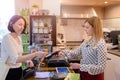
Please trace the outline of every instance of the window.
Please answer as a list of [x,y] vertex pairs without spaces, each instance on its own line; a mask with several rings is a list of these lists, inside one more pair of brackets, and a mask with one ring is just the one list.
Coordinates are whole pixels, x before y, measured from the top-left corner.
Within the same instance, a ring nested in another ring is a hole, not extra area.
[[[13,0],[2,0],[2,2],[0,4],[1,5],[0,8],[1,12],[0,10],[0,44],[2,40],[2,39],[5,34],[9,33],[9,31],[7,29],[8,22],[11,16],[15,14],[15,4],[14,6],[15,1]],[[7,2],[7,3],[6,4],[6,2]],[[8,5],[8,3],[9,3],[9,4]]]

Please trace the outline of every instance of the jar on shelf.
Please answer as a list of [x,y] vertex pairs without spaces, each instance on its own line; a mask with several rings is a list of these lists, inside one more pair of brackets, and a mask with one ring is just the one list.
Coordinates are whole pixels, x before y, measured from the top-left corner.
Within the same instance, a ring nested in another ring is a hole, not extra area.
[[44,33],[48,33],[48,27],[44,27]]
[[40,18],[39,23],[39,27],[42,28],[44,27],[44,23]]
[[39,28],[39,33],[43,33],[43,31],[44,33],[43,28]]
[[38,33],[38,28],[35,26],[33,29],[33,33]]
[[38,24],[38,20],[32,20],[33,24],[32,26],[40,26]]

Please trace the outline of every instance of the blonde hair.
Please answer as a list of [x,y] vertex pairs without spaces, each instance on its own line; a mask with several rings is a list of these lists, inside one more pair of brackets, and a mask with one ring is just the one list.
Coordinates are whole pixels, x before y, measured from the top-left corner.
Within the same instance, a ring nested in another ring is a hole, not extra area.
[[101,38],[103,38],[102,24],[100,18],[95,16],[88,18],[85,22],[85,23],[88,22],[94,29],[94,35],[97,43]]

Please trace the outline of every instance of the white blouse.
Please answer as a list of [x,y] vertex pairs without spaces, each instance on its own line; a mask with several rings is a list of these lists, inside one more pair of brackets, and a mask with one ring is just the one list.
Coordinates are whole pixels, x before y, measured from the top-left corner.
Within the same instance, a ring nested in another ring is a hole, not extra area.
[[21,56],[22,56],[23,50],[22,44],[21,39],[19,36],[20,42],[21,44],[18,44],[16,40],[9,34],[8,34],[6,35],[5,35],[2,41],[1,46],[1,60],[3,61],[7,61],[7,64],[12,68],[17,68],[21,66],[23,64],[19,63],[16,63],[18,57]]
[[101,73],[104,72],[106,60],[107,49],[105,41],[102,39],[95,45],[93,44],[95,44],[95,40],[93,40],[95,39],[91,40],[87,45],[85,40],[81,45],[80,46],[80,47],[74,50],[63,50],[62,53],[63,55],[69,58],[74,58],[79,55],[82,55],[82,58],[80,62],[80,71],[88,72],[88,73],[92,75],[96,75]]

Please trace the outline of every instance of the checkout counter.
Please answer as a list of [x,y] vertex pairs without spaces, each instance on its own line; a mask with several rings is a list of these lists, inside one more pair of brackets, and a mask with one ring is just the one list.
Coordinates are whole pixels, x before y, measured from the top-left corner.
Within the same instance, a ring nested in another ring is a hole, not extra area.
[[[56,72],[56,67],[41,67],[40,70],[42,72]],[[32,76],[24,80],[54,80],[50,78],[51,77],[47,78],[35,78],[35,76]],[[71,73],[75,73],[74,72],[69,66],[68,69],[69,69]],[[58,78],[58,80],[59,80],[59,79]]]
[[[75,73],[73,69],[70,67],[69,66],[69,62],[67,61],[66,60],[64,57],[60,57],[59,55],[59,57],[54,55],[50,56],[52,55],[49,56],[48,54],[49,58],[48,56],[43,62],[39,62],[40,64],[41,65],[38,64],[35,69],[35,72],[55,72],[53,73],[57,74],[56,69],[58,67],[64,67],[68,68],[70,73]],[[48,78],[35,78],[35,76],[32,76],[25,79],[26,80],[65,80],[63,78],[61,79],[54,79],[50,77]],[[38,70],[39,65],[40,67]],[[74,59],[74,61],[75,61],[75,60]]]
[[115,49],[111,50],[108,50],[108,53],[115,55],[120,57],[120,49]]

